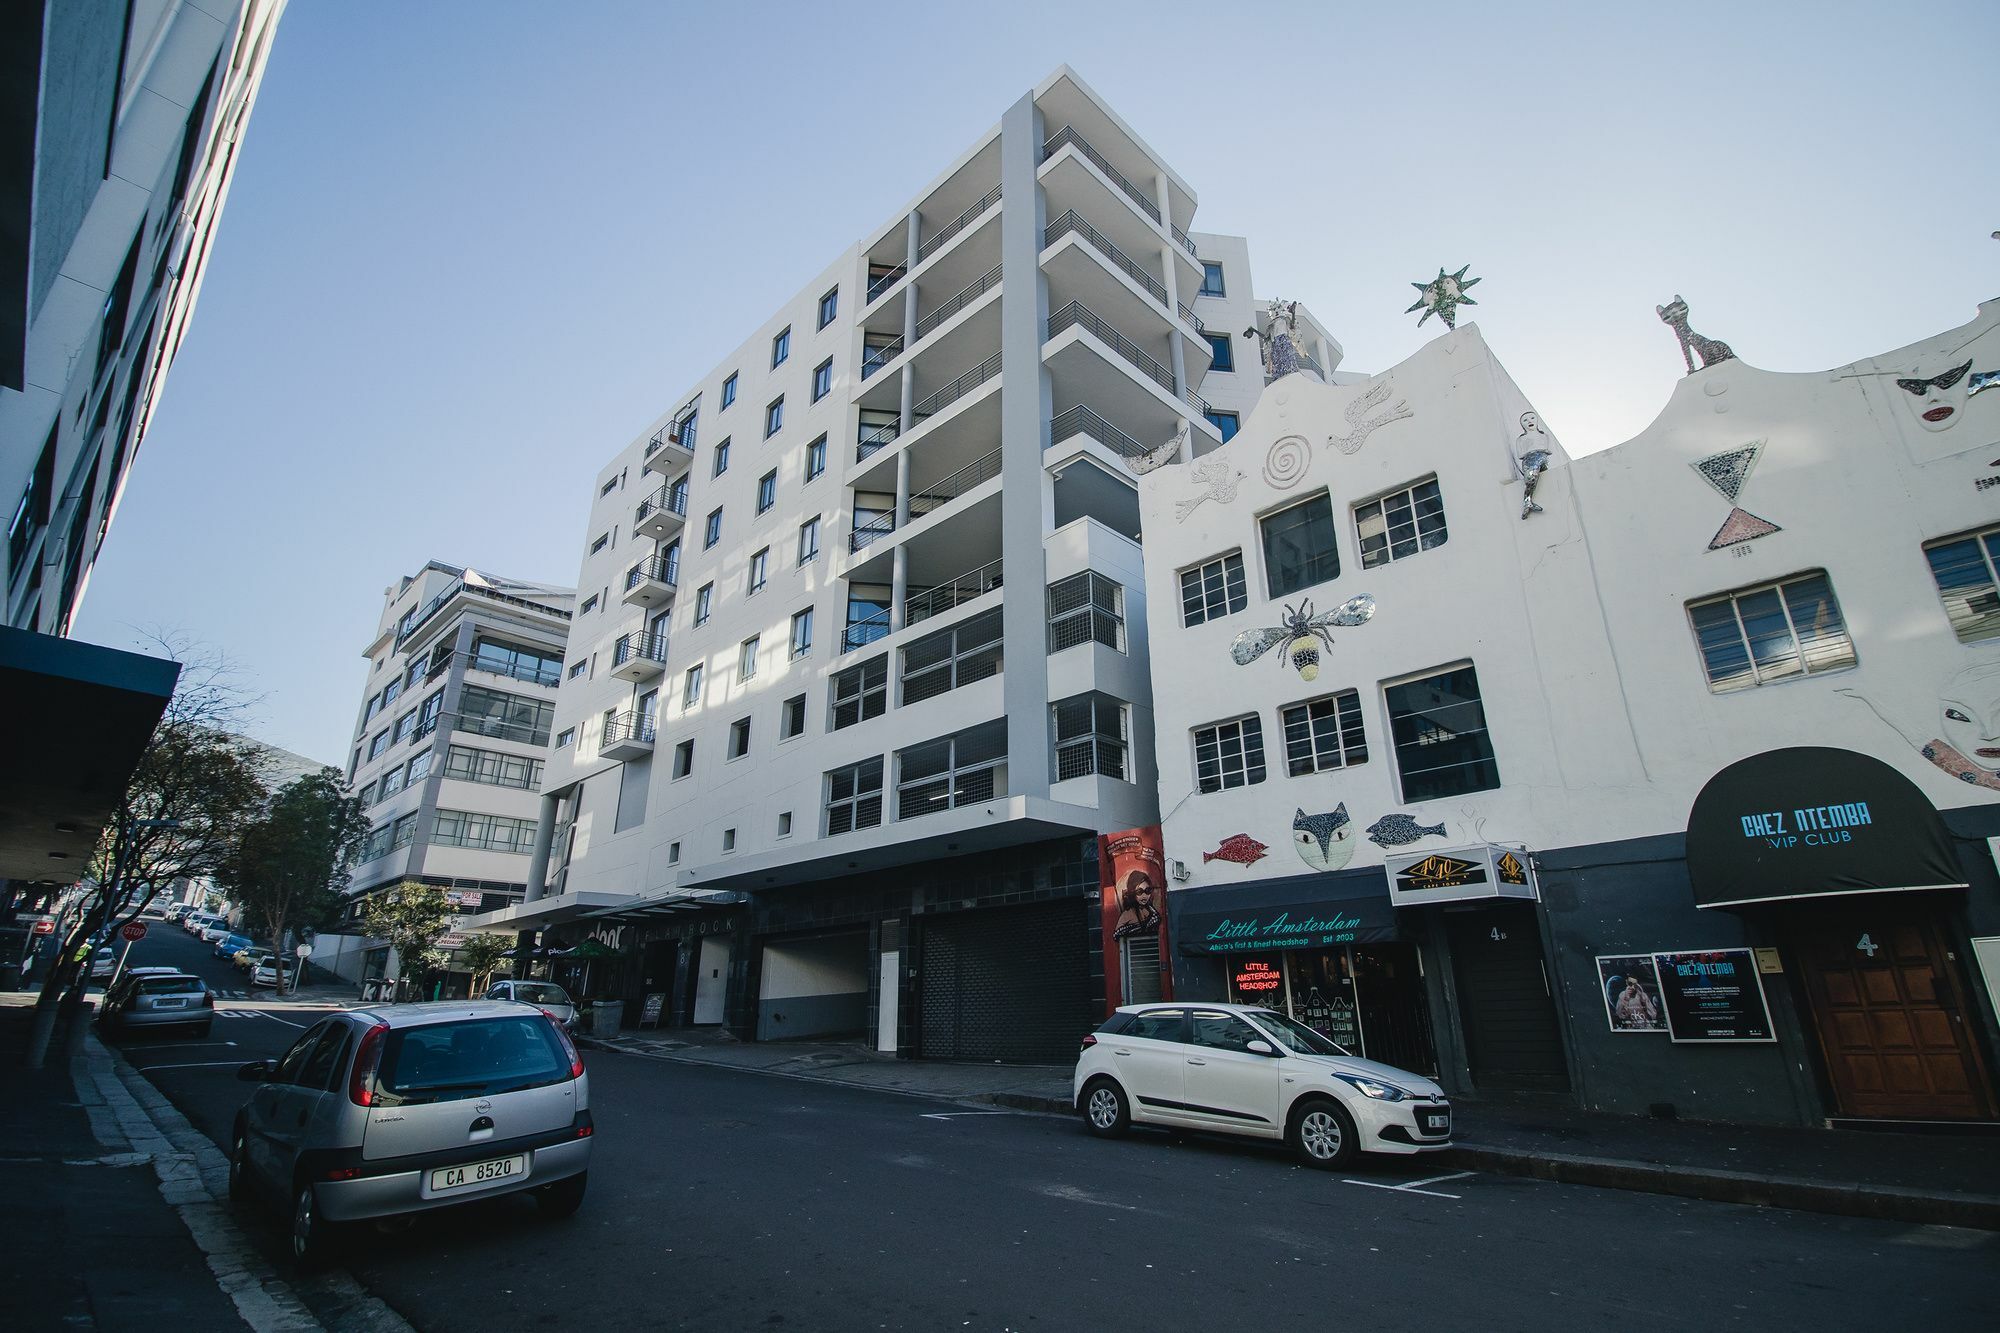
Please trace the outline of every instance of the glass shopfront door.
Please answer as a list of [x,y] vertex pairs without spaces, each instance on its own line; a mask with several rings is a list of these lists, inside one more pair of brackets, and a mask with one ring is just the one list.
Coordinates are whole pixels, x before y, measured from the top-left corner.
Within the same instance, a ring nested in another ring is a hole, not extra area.
[[1385,943],[1231,957],[1228,973],[1230,1001],[1274,1008],[1317,1030],[1353,1054],[1433,1077],[1438,1072],[1421,966],[1413,944]]

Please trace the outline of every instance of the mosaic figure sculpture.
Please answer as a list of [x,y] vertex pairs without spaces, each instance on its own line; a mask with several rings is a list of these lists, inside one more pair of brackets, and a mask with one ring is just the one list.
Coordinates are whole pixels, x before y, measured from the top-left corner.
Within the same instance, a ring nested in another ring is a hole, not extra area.
[[1706,338],[1690,329],[1688,322],[1689,307],[1682,297],[1677,294],[1669,305],[1655,307],[1659,316],[1676,334],[1690,376],[1698,369],[1693,359],[1698,353],[1702,363],[1699,369],[1704,369],[1726,360],[1735,359],[1735,355],[1726,343]]
[[1549,441],[1536,413],[1529,411],[1520,416],[1521,434],[1517,440],[1515,453],[1516,469],[1523,483],[1521,519],[1525,520],[1532,513],[1543,512],[1542,507],[1533,498],[1541,475],[1547,470],[1552,454]]
[[1297,302],[1273,299],[1268,303],[1266,327],[1261,329],[1254,325],[1245,330],[1244,336],[1257,340],[1267,383],[1305,368],[1298,345],[1297,330]]

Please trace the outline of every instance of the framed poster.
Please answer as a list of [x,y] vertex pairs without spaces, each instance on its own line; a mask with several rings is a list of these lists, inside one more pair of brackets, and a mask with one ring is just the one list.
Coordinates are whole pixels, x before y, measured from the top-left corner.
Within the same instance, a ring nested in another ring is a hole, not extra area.
[[1653,957],[1670,1036],[1675,1043],[1708,1042],[1776,1042],[1761,979],[1751,948],[1671,953],[1655,953]]
[[1598,955],[1596,961],[1602,997],[1611,1031],[1619,1034],[1668,1032],[1660,982],[1654,958],[1652,954]]

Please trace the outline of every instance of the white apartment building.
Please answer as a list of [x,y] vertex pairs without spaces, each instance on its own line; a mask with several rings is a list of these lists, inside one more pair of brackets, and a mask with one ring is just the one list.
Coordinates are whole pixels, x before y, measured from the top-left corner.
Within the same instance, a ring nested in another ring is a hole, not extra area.
[[[1065,1058],[1103,1003],[1096,836],[1154,822],[1155,782],[1138,502],[1127,460],[1159,450],[1186,428],[1199,449],[1221,445],[1261,390],[1246,243],[1192,234],[1196,194],[1139,135],[1067,68],[1054,72],[889,219],[819,273],[602,469],[596,481],[526,903],[481,919],[482,928],[552,929],[543,947],[595,939],[623,959],[599,983],[667,1023],[726,1023],[750,1038],[867,1032],[883,1051],[978,1058]],[[1312,350],[1330,364],[1340,349],[1313,324]]]
[[[1996,987],[2000,987],[2000,574],[2000,393],[2000,301],[1963,327],[1827,373],[1763,372],[1711,345],[1650,427],[1625,444],[1570,462],[1471,324],[1374,376],[1275,381],[1226,447],[1139,479],[1174,994],[1277,1004],[1371,1057],[1436,1074],[1460,1097],[1513,1087],[1565,1090],[1587,1108],[1749,1122],[1995,1119]],[[1323,615],[1366,594],[1373,618],[1316,635],[1284,627],[1287,608]]]
[[0,625],[66,635],[190,320],[284,0],[226,0],[198,5],[146,0],[118,6],[26,0],[0,18],[0,79],[10,90],[8,113],[0,119],[4,223],[0,228],[0,496],[9,530],[5,582],[0,588]]
[[[463,919],[517,903],[524,892],[558,687],[575,596],[573,590],[516,580],[433,561],[387,590],[377,634],[365,650],[368,670],[347,767],[348,784],[368,808],[373,828],[350,875],[351,914],[371,893],[409,879],[442,886]],[[393,979],[397,971],[387,948],[356,934],[327,938],[313,960],[352,980]],[[448,950],[460,942],[457,927],[442,943]]]

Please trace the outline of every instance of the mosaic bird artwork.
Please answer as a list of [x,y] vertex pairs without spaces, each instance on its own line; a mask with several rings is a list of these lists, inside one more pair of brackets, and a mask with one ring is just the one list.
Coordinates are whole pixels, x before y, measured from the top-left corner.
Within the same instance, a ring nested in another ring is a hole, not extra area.
[[1408,845],[1428,836],[1445,836],[1445,825],[1441,823],[1429,826],[1421,825],[1410,815],[1398,813],[1382,817],[1366,830],[1370,840],[1380,846],[1391,847]]
[[1329,871],[1343,869],[1352,858],[1354,847],[1350,817],[1343,802],[1331,812],[1308,814],[1301,808],[1297,809],[1293,826],[1295,851],[1308,866],[1316,870]]
[[[1393,388],[1389,381],[1383,380],[1374,384],[1346,407],[1344,415],[1350,429],[1348,436],[1329,435],[1329,443],[1345,456],[1357,453],[1375,430],[1391,422],[1412,417],[1413,413],[1405,400],[1398,400],[1391,406],[1385,406]],[[1385,409],[1380,416],[1369,416],[1378,409]]]
[[1453,274],[1448,274],[1440,267],[1437,277],[1428,283],[1418,282],[1411,283],[1420,293],[1419,298],[1405,313],[1424,311],[1419,320],[1419,327],[1435,313],[1449,329],[1455,329],[1457,309],[1462,305],[1478,305],[1477,301],[1464,294],[1468,289],[1483,280],[1478,278],[1466,279],[1469,263]]
[[1202,853],[1203,863],[1220,860],[1247,866],[1263,858],[1268,846],[1246,834],[1238,833],[1223,840],[1216,851]]
[[1179,455],[1188,438],[1191,428],[1189,423],[1183,420],[1177,432],[1164,444],[1137,456],[1125,456],[1123,460],[1126,467],[1136,475],[1145,475],[1175,460]]
[[1177,502],[1177,521],[1185,521],[1197,506],[1210,499],[1219,504],[1229,504],[1235,497],[1244,474],[1232,471],[1226,459],[1212,455],[1192,466],[1192,476],[1206,488],[1192,497]]
[[1333,645],[1329,627],[1350,627],[1366,623],[1375,613],[1375,601],[1369,594],[1360,594],[1328,613],[1314,614],[1311,600],[1303,600],[1296,609],[1287,604],[1279,626],[1244,631],[1235,638],[1231,651],[1237,665],[1248,665],[1279,644],[1286,646],[1278,661],[1290,663],[1305,681],[1315,681],[1319,672],[1322,645],[1330,651]]

